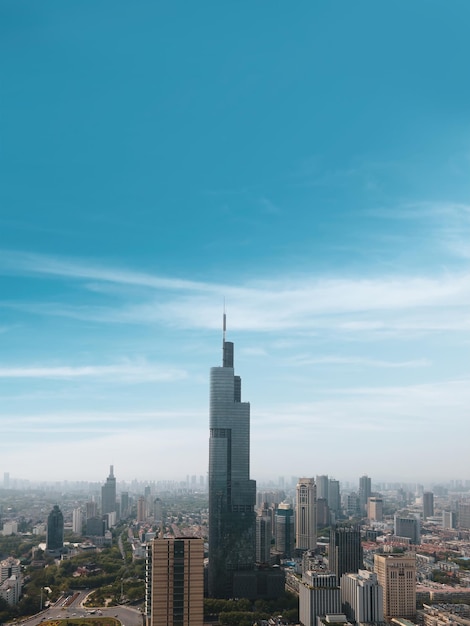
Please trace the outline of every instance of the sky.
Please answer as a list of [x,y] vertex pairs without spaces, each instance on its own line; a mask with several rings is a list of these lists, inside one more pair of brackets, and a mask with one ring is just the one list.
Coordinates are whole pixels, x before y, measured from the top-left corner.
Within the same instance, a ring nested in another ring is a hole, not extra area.
[[31,480],[104,480],[112,463],[118,480],[183,479],[208,473],[209,368],[221,364],[222,316],[225,301],[228,340],[235,342],[235,370],[242,378],[242,397],[251,403],[251,476],[259,482],[279,477],[328,475],[354,483],[365,472],[374,480],[423,482],[470,479],[470,82],[468,78],[470,4],[465,0],[327,1],[232,1],[0,0],[0,472]]

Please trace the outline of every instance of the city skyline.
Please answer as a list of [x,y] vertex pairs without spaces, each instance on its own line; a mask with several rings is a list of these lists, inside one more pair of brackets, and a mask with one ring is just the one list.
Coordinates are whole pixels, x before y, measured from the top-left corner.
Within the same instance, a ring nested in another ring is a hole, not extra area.
[[[462,78],[470,46],[466,26],[470,12],[468,3],[432,0],[423,7],[401,0],[391,8],[367,0],[359,7],[333,1],[324,6],[303,2],[292,7],[216,3],[180,8],[142,1],[132,8],[120,0],[88,6],[49,0],[40,6],[5,1],[0,11],[0,50],[3,63],[0,171],[0,460],[0,471],[22,479],[47,480],[70,479],[102,481],[110,464],[120,480],[207,475],[208,371],[220,346],[220,322],[224,300],[246,396],[251,402],[251,476],[259,482],[269,478],[265,453],[289,463],[284,475],[311,476],[322,474],[351,481],[366,473],[375,480],[431,482],[469,477],[466,448],[469,435],[470,371],[468,362],[470,289],[469,125],[470,87]],[[435,461],[451,454],[453,463],[444,467]]]

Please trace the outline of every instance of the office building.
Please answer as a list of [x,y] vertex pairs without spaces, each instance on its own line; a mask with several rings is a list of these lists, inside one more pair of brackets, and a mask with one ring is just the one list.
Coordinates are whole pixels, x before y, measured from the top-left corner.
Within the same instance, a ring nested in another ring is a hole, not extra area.
[[372,623],[383,622],[384,618],[383,609],[383,589],[379,584],[377,578],[377,574],[360,569],[358,573],[350,573],[342,575],[340,583],[342,608],[344,613],[350,621],[358,623]]
[[350,573],[356,573],[363,568],[363,552],[359,527],[350,525],[338,525],[330,530],[329,561],[330,570],[335,573],[339,582],[343,574]]
[[113,472],[113,464],[110,467],[110,473],[107,479],[105,484],[101,487],[101,509],[103,515],[116,511],[116,479]]
[[368,499],[371,495],[371,478],[366,475],[360,477],[359,482],[359,502],[361,514],[365,514]]
[[417,545],[420,543],[420,519],[411,514],[403,513],[398,513],[394,515],[394,533],[396,537],[409,539],[410,543]]
[[464,529],[470,529],[470,503],[464,503],[460,502],[458,506],[458,524],[459,528]]
[[198,538],[162,538],[152,540],[148,553],[151,562],[147,564],[147,571],[150,578],[147,597],[147,626],[203,626],[204,568],[203,570],[204,551],[203,540]]
[[271,516],[264,514],[256,516],[256,563],[265,564],[270,562],[270,555],[272,532],[272,527]]
[[97,516],[98,510],[97,503],[94,501],[87,501],[85,507],[85,520],[87,520],[91,518],[95,518]]
[[383,521],[383,499],[379,497],[369,497],[367,507],[367,516],[370,521],[374,521],[381,522]]
[[123,520],[124,519],[128,517],[130,513],[130,503],[129,492],[125,491],[121,493],[120,500],[120,516]]
[[317,496],[317,500],[324,497],[328,502],[329,483],[329,479],[327,475],[316,475]]
[[374,554],[374,571],[377,575],[378,583],[383,587],[383,597],[384,615],[385,619],[390,619],[394,617],[405,618],[413,618],[416,613],[416,559],[414,554]]
[[225,341],[225,313],[224,315],[222,354],[222,366],[210,368],[210,429],[209,452],[209,542],[208,587],[209,596],[222,598],[239,597],[235,592],[234,582],[239,573],[253,571],[255,562],[255,522],[256,482],[250,479],[250,404],[241,400],[241,378],[234,373],[234,343]]
[[423,492],[423,517],[425,520],[430,517],[434,516],[434,496],[433,492]]
[[275,515],[275,550],[287,558],[292,557],[294,553],[295,543],[295,535],[294,512],[289,502],[282,502],[279,505]]
[[48,517],[46,539],[46,548],[48,551],[55,552],[59,551],[63,549],[64,531],[64,518],[62,513],[57,504],[54,506]]
[[340,484],[338,480],[333,479],[329,479],[328,490],[328,504],[330,511],[336,515],[340,512],[341,507],[340,494]]
[[20,576],[21,572],[21,567],[19,559],[16,559],[12,557],[8,557],[0,562],[0,583],[2,583],[13,575]]
[[316,503],[316,508],[317,528],[323,528],[330,525],[330,511],[328,506],[327,499],[323,498],[317,498]]
[[77,508],[73,510],[72,517],[72,529],[73,533],[77,535],[81,535],[82,533],[82,512],[81,508]]
[[334,574],[324,573],[319,573],[312,571],[307,571],[302,575],[302,580],[299,584],[299,617],[300,623],[304,626],[317,626],[317,617],[329,614],[337,614],[341,613],[341,602],[340,589]]
[[316,487],[314,478],[300,478],[297,484],[296,491],[296,550],[314,550],[316,547]]
[[456,513],[453,511],[448,511],[444,510],[442,513],[442,524],[443,528],[450,529],[455,529],[456,527]]
[[141,495],[138,499],[137,504],[137,522],[140,523],[144,522],[147,518],[147,501],[145,497]]

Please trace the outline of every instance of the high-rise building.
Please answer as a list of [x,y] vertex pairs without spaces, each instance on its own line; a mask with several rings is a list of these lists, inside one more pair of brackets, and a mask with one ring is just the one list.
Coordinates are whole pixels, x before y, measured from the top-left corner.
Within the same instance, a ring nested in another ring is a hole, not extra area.
[[416,613],[416,559],[414,554],[374,554],[374,571],[377,575],[378,582],[383,587],[383,593],[384,615],[385,619],[390,619],[394,617],[407,618],[413,618]]
[[442,524],[443,528],[450,529],[454,529],[456,526],[456,513],[453,511],[448,511],[444,510],[442,513]]
[[338,525],[330,530],[329,558],[329,564],[330,570],[336,574],[339,583],[342,575],[346,573],[357,573],[363,566],[363,552],[361,542],[360,530],[357,526],[347,525]]
[[203,626],[204,568],[203,570],[204,551],[203,540],[198,538],[159,538],[152,541],[149,551],[151,562],[147,565],[150,579],[150,583],[147,596],[147,610],[148,626]]
[[317,499],[323,498],[328,501],[329,481],[328,475],[317,475],[316,477],[317,495]]
[[270,554],[272,530],[271,516],[264,514],[256,516],[256,563],[270,563]]
[[364,514],[366,510],[366,506],[368,501],[368,499],[371,495],[371,478],[366,475],[360,477],[359,482],[359,501],[361,513]]
[[53,509],[49,514],[47,524],[46,547],[47,551],[59,551],[63,548],[64,532],[64,517],[58,505],[54,505]]
[[394,532],[395,536],[409,539],[412,544],[418,545],[420,542],[420,520],[412,514],[404,513],[398,513],[394,515]]
[[342,576],[340,581],[342,608],[345,614],[352,622],[361,623],[374,623],[383,622],[383,589],[379,584],[377,578],[377,574],[360,569],[358,573],[349,573]]
[[121,493],[120,502],[120,515],[122,519],[127,518],[129,515],[130,504],[129,493],[125,491]]
[[14,575],[21,576],[21,567],[20,560],[13,557],[8,557],[0,562],[0,583],[2,583],[9,578]]
[[426,519],[434,515],[434,496],[433,492],[423,492],[423,518]]
[[253,571],[255,562],[255,522],[256,482],[250,479],[250,404],[241,400],[241,378],[234,373],[234,343],[225,341],[225,314],[224,314],[222,367],[211,367],[210,378],[210,429],[209,452],[209,544],[208,587],[210,597],[235,597],[234,588],[234,579],[238,572]]
[[337,615],[341,613],[341,604],[340,589],[334,574],[307,571],[302,575],[302,580],[299,584],[299,615],[300,623],[304,626],[316,626],[317,622],[317,617],[329,614],[333,614]]
[[137,504],[137,522],[141,523],[145,521],[147,517],[147,501],[145,497],[141,495],[138,499]]
[[458,524],[459,528],[464,529],[470,529],[470,503],[459,502],[458,507]]
[[101,509],[103,515],[116,511],[116,479],[113,472],[113,464],[110,467],[110,473],[107,479],[105,484],[101,487]]
[[380,522],[383,521],[383,499],[379,497],[369,497],[367,505],[367,515],[370,521],[376,521]]
[[72,515],[72,527],[73,533],[77,535],[81,535],[82,533],[82,511],[80,507],[74,509]]
[[333,479],[329,479],[328,492],[328,505],[330,509],[334,514],[338,514],[340,511],[341,502],[340,501],[340,484],[338,480]]
[[282,502],[279,505],[275,515],[275,547],[276,551],[282,554],[286,557],[292,557],[294,553],[294,545],[295,535],[294,531],[295,527],[294,522],[294,512],[289,502]]
[[314,478],[300,478],[297,484],[296,491],[296,549],[301,550],[314,550],[316,547],[316,487]]
[[323,528],[330,525],[330,512],[326,498],[318,498],[317,496],[316,505],[317,528]]
[[96,517],[98,512],[97,503],[94,501],[87,501],[85,507],[85,520]]

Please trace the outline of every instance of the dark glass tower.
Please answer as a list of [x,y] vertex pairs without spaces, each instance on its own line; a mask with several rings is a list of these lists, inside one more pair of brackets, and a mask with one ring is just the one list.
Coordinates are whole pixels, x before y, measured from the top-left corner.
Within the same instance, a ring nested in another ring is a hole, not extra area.
[[256,482],[250,479],[250,403],[241,402],[241,378],[234,375],[233,360],[234,348],[233,343],[225,341],[225,314],[224,317],[223,352],[223,367],[212,367],[210,374],[210,429],[209,452],[209,565],[208,580],[210,597],[233,598],[235,572],[254,570],[256,555],[256,520],[254,510],[256,499]]
[[114,475],[113,469],[114,469],[112,464],[110,467],[110,473],[107,479],[105,484],[101,487],[101,506],[103,515],[109,513],[116,511],[116,479]]
[[363,552],[359,527],[350,525],[338,526],[331,529],[330,534],[329,557],[329,564],[330,570],[336,574],[339,585],[341,576],[346,573],[357,573],[359,569],[363,569]]
[[48,517],[47,526],[46,549],[49,551],[58,551],[63,548],[64,534],[64,517],[58,505],[55,505],[50,513]]

